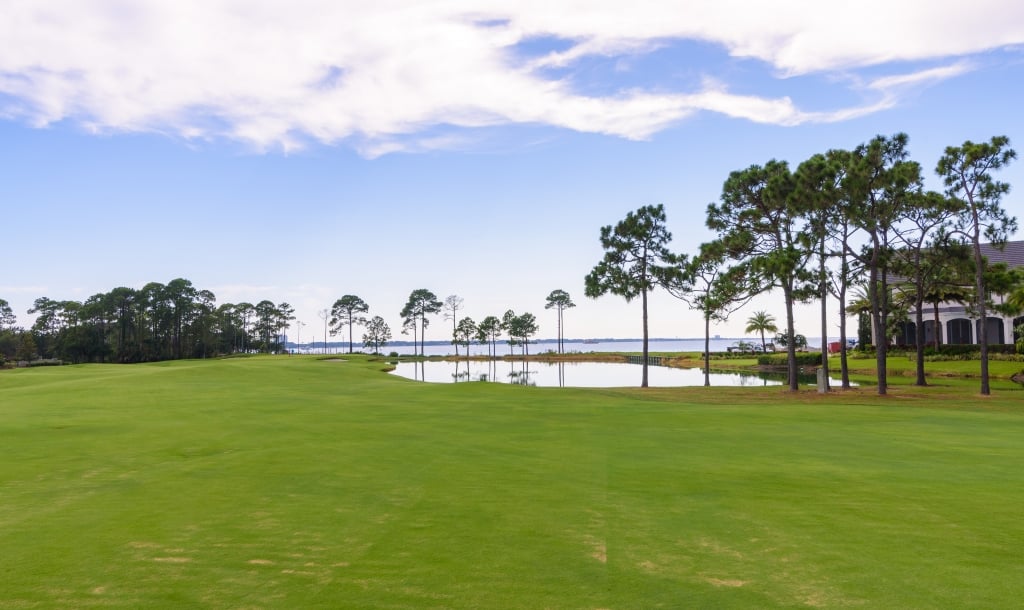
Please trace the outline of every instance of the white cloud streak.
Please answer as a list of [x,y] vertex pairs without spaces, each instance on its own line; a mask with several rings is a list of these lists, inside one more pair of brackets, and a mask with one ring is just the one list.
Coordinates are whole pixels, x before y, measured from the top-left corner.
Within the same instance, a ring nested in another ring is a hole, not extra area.
[[[786,125],[843,120],[893,106],[902,91],[966,73],[972,66],[963,61],[910,74],[878,77],[863,88],[879,98],[862,106],[823,112],[804,112],[789,98],[738,95],[709,80],[699,91],[621,90],[602,95],[581,93],[572,87],[573,68],[587,57],[619,58],[646,54],[673,41],[692,40],[716,45],[732,57],[758,59],[774,69],[778,77],[843,71],[901,61],[941,60],[1024,43],[1024,5],[1009,1],[977,0],[968,12],[950,1],[825,3],[798,0],[754,3],[741,0],[678,3],[636,0],[627,5],[608,1],[472,0],[345,2],[334,0],[259,1],[249,0],[2,0],[0,27],[0,115],[43,126],[69,118],[94,131],[155,131],[195,140],[226,138],[260,149],[293,150],[315,141],[327,144],[348,141],[370,156],[396,151],[456,147],[466,139],[423,134],[435,126],[471,128],[513,124],[538,124],[642,140],[700,111],[758,122]],[[565,42],[563,50],[531,58],[517,55],[517,44],[543,37]]]
[[907,87],[911,87],[956,77],[971,71],[973,67],[970,63],[963,61],[951,65],[918,71],[913,73],[893,75],[876,79],[868,85],[872,89],[888,92]]

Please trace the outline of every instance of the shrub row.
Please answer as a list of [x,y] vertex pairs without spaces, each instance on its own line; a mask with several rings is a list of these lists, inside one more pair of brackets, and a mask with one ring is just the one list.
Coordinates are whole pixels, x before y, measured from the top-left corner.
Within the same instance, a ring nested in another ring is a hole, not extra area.
[[54,359],[40,359],[29,361],[17,361],[17,367],[21,368],[45,366],[61,366],[65,363],[60,359]]
[[[925,347],[925,356],[934,355],[948,355],[953,356],[967,354],[980,354],[980,346],[976,344],[953,344],[949,345],[941,345],[937,351],[934,347]],[[988,345],[988,351],[990,355],[995,354],[1016,354],[1016,346],[1011,344]]]
[[[932,346],[926,346],[924,350],[925,357],[948,356],[970,356],[979,357],[981,347],[977,344],[947,344],[939,346],[938,351]],[[996,355],[1000,354],[1013,355],[1017,353],[1017,347],[1012,344],[997,344],[988,346],[989,355]],[[916,351],[913,346],[902,346],[898,347],[890,347],[889,354],[905,354],[909,357],[914,357]],[[874,356],[874,346],[865,346],[863,350],[859,349],[851,353],[866,354],[869,358]]]
[[[925,354],[924,359],[927,362],[957,361],[980,360],[980,351],[950,355],[938,353]],[[993,361],[1001,361],[1024,362],[1024,355],[1018,354],[997,352],[989,354],[989,359]],[[916,357],[916,353],[909,353],[907,357],[913,361]]]
[[[757,360],[759,365],[768,366],[788,366],[788,355],[784,353],[777,353],[775,354],[767,354],[759,356]],[[815,366],[821,364],[821,354],[814,352],[796,353],[796,362],[797,366]]]
[[751,351],[742,352],[736,351],[734,352],[711,352],[710,356],[712,360],[723,360],[744,359],[748,359],[755,356],[758,353]]

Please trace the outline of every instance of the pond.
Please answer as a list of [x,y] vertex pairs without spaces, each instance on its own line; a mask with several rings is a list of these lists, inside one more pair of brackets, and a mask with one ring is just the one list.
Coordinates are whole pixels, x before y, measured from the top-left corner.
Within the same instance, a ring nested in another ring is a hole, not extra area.
[[[479,361],[464,362],[440,361],[399,362],[392,374],[415,380],[436,383],[453,383],[475,381],[486,381],[543,387],[634,387],[640,384],[642,372],[639,364],[593,362]],[[698,368],[687,369],[656,366],[649,366],[648,371],[648,382],[651,387],[703,386],[704,372]],[[785,374],[772,373],[711,372],[710,379],[711,386],[759,386],[782,385],[786,383]],[[801,377],[801,384],[814,386],[815,378],[811,375]]]

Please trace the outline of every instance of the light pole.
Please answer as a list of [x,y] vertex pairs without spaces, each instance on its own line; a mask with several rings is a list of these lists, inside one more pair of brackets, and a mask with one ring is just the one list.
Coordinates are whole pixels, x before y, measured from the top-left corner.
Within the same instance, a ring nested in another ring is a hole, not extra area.
[[303,322],[296,319],[297,334],[296,345],[296,350],[300,349],[301,341],[301,328],[306,324]]

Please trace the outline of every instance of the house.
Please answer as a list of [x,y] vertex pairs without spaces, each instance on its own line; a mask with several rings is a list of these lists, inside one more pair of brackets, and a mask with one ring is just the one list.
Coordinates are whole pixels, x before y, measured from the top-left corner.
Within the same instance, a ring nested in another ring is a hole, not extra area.
[[[939,305],[940,344],[976,344],[982,328],[981,321],[976,319],[962,303],[947,302]],[[989,345],[1012,344],[1019,337],[1013,329],[1024,322],[1024,316],[1005,316],[989,309],[985,326]],[[990,263],[1005,263],[1011,268],[1024,268],[1024,241],[1009,241],[1001,251],[988,244],[981,244],[982,253]],[[916,336],[915,311],[912,307],[895,340],[898,345],[914,345]],[[935,314],[933,305],[927,303],[923,312],[925,344],[932,344],[935,340]],[[1002,303],[1006,295],[993,295],[993,302]]]

